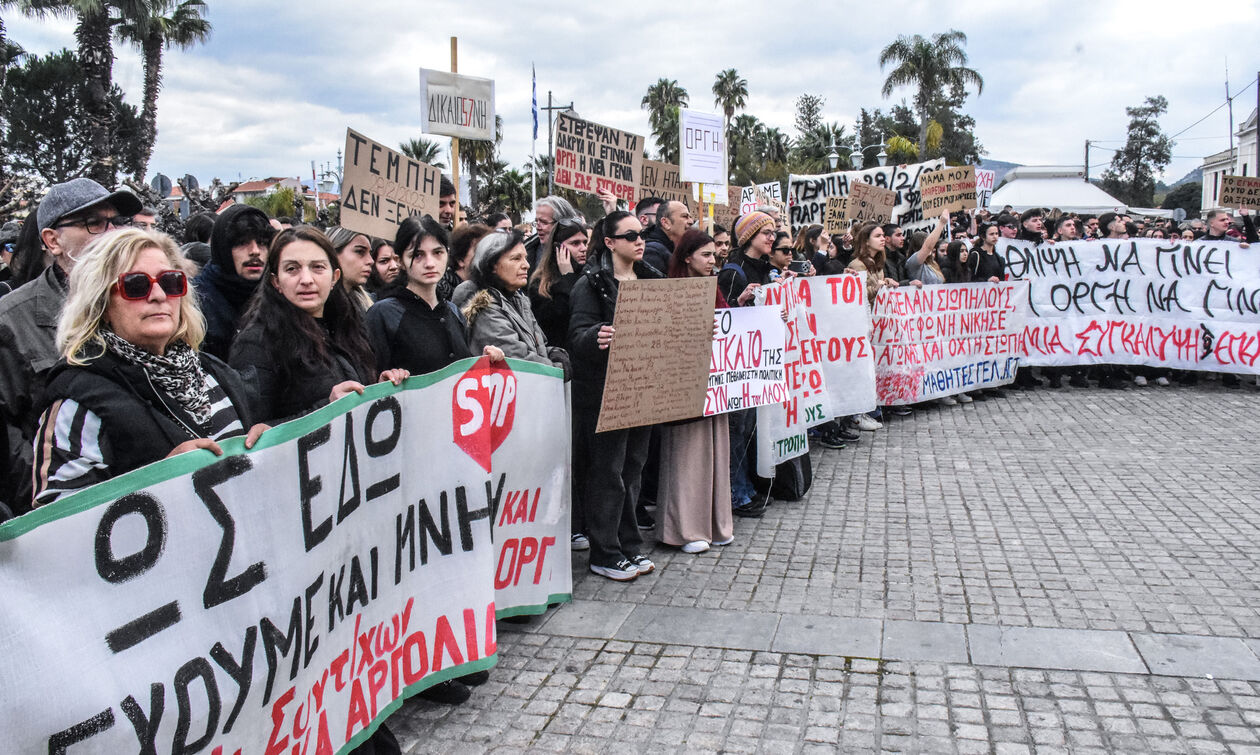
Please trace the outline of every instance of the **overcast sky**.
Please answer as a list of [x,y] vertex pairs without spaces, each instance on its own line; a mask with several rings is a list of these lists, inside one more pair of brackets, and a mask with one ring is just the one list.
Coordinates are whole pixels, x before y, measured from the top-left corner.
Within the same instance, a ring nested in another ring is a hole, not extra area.
[[[628,4],[425,1],[367,0],[355,4],[318,0],[286,3],[210,0],[213,36],[205,46],[168,53],[158,113],[159,135],[149,171],[229,180],[276,175],[310,175],[310,162],[332,162],[349,126],[388,145],[419,134],[418,67],[450,70],[450,36],[459,38],[459,72],[496,80],[496,108],[505,123],[502,157],[517,168],[530,156],[530,64],[536,65],[541,106],[550,89],[560,103],[572,101],[582,117],[650,137],[646,113],[638,106],[648,86],[662,77],[676,79],[690,94],[693,108],[715,110],[710,87],[718,71],[733,67],[749,82],[748,112],[793,136],[793,100],[804,91],[825,97],[824,118],[851,127],[860,108],[888,107],[912,94],[903,89],[884,101],[878,52],[898,36],[958,29],[967,34],[970,63],[984,78],[984,92],[967,100],[988,158],[1026,164],[1082,164],[1086,138],[1110,150],[1122,146],[1128,121],[1124,108],[1162,94],[1170,103],[1161,125],[1169,135],[1183,131],[1224,102],[1227,54],[1232,93],[1245,89],[1233,106],[1236,127],[1255,107],[1260,50],[1244,41],[1260,18],[1260,3],[1226,3],[1218,9],[1167,2],[957,0],[949,3],[900,0],[863,4],[803,2],[701,4],[644,0]],[[1179,136],[1166,177],[1173,181],[1199,165],[1202,156],[1228,148],[1228,114],[1223,108]],[[72,22],[64,20],[30,21],[6,11],[8,35],[33,53],[74,46]],[[143,75],[136,52],[118,45],[114,79],[138,105]],[[1110,152],[1096,148],[1089,161],[1096,167],[1110,160]],[[546,152],[545,111],[537,151]]]

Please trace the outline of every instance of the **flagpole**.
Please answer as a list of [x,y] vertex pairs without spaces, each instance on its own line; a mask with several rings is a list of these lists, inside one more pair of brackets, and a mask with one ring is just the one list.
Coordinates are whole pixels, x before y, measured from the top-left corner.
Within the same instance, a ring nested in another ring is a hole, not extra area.
[[531,63],[532,91],[531,97],[533,124],[533,136],[531,150],[531,203],[530,207],[531,211],[537,205],[537,183],[536,179],[537,159],[536,154],[538,118],[537,109],[536,71]]

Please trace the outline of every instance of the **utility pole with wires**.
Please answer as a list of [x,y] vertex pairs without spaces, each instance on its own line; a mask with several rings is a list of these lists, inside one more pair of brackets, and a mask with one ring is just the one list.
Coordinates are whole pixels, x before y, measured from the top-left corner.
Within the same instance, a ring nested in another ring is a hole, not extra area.
[[1237,172],[1237,156],[1235,152],[1234,141],[1234,124],[1232,104],[1232,98],[1229,91],[1228,72],[1228,59],[1226,55],[1225,62],[1225,85],[1226,103],[1228,107],[1229,121],[1229,142],[1230,158],[1232,162],[1231,170]]
[[1087,184],[1090,179],[1090,169],[1089,165],[1090,155],[1090,140],[1085,140],[1084,163],[1084,179]]

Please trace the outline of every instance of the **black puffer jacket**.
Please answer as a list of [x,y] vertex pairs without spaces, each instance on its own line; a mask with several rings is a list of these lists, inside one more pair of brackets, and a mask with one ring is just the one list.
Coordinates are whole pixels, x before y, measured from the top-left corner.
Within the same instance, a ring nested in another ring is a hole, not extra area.
[[246,280],[237,274],[227,233],[227,229],[234,219],[243,214],[257,214],[266,221],[266,214],[250,205],[238,204],[225,209],[215,222],[211,238],[211,261],[193,281],[201,310],[206,320],[206,334],[201,349],[222,359],[228,358],[230,344],[249,299],[257,288],[259,282]]
[[[609,350],[598,348],[598,333],[601,327],[613,323],[619,286],[614,274],[610,255],[606,252],[587,261],[580,279],[574,286],[570,299],[571,311],[568,335],[568,344],[573,373],[572,401],[575,409],[598,411],[601,404],[608,360]],[[633,269],[640,279],[658,279],[666,277],[648,263],[636,262]]]

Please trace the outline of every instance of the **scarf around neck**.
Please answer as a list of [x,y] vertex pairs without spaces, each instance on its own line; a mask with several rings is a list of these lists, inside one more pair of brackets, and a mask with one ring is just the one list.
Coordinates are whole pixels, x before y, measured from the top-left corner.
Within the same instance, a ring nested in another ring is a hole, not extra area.
[[207,380],[196,352],[186,343],[181,340],[170,345],[163,356],[159,356],[140,348],[107,329],[102,329],[100,333],[108,349],[125,360],[138,366],[166,393],[173,398],[200,424],[204,425],[210,418],[211,410]]

